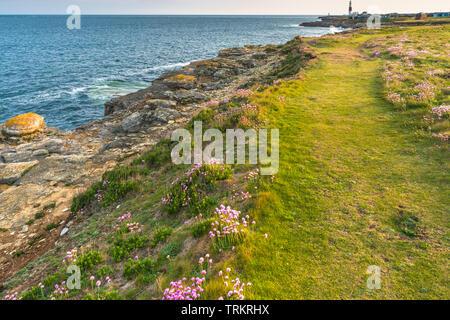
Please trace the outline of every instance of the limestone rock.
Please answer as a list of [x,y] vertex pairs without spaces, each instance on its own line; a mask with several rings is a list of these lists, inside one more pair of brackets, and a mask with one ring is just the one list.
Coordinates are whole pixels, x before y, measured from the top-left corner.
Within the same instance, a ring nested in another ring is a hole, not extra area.
[[44,157],[49,155],[49,151],[45,149],[38,149],[34,151],[33,151],[31,155],[33,157]]
[[69,230],[67,227],[65,228],[63,228],[60,234],[61,237],[65,235]]
[[186,104],[199,103],[209,101],[209,97],[204,94],[199,92],[195,90],[178,90],[180,91],[172,92],[168,92],[168,96],[173,100],[177,101],[178,103],[186,105]]
[[153,124],[164,124],[182,117],[182,114],[176,110],[164,108],[158,108],[149,114],[148,115],[148,121]]
[[249,60],[245,60],[242,62],[244,66],[248,68],[252,68],[256,67],[256,63],[255,60],[251,59],[247,59]]
[[138,112],[136,112],[125,118],[122,122],[122,128],[125,132],[134,133],[139,132],[139,131],[144,120],[144,118],[142,114]]
[[0,163],[10,163],[27,162],[31,160],[41,159],[52,154],[65,154],[78,153],[79,149],[74,141],[57,138],[44,138],[41,140],[35,141],[28,143],[24,143],[14,147],[0,149]]
[[34,205],[37,203],[47,204],[53,202],[59,201],[62,203],[69,203],[77,193],[76,189],[63,187],[55,187],[49,188],[49,186],[44,184],[41,185],[31,184],[12,187],[0,194],[0,228],[10,229],[25,225],[27,221],[28,221],[34,217],[38,210]]
[[34,113],[26,113],[28,114],[23,114],[10,119],[3,125],[2,129],[7,135],[14,136],[21,136],[31,134],[43,129],[47,126],[45,124],[44,117]]
[[195,87],[196,81],[197,80],[195,76],[187,75],[183,74],[179,74],[174,76],[164,79],[164,83],[171,89],[175,90],[180,89],[191,89]]
[[152,109],[155,109],[159,107],[166,108],[175,108],[177,105],[176,101],[157,99],[152,99],[147,101],[146,100],[147,105]]
[[123,96],[115,98],[105,103],[104,113],[105,117],[111,115],[116,112],[122,111],[127,109],[138,102],[144,99],[148,99],[152,97],[152,91],[151,93],[152,88],[146,88],[148,89],[143,89],[133,93]]
[[258,60],[262,60],[267,58],[267,54],[264,52],[260,52],[256,53],[251,56],[252,58],[253,59]]
[[48,139],[42,142],[44,143],[40,146],[40,148],[48,150],[51,153],[63,153],[63,151],[62,150],[66,142],[64,140],[60,139]]
[[227,70],[223,69],[221,69],[214,73],[214,78],[223,79],[227,78],[229,76]]
[[222,50],[219,52],[219,57],[234,58],[242,56],[249,53],[248,49],[244,47],[239,47],[235,48],[231,48]]
[[120,138],[112,141],[104,145],[99,151],[101,153],[102,153],[107,150],[118,149],[128,149],[132,147],[132,143],[130,139],[128,137],[126,138]]
[[203,90],[206,91],[212,91],[224,89],[226,86],[227,85],[223,82],[221,82],[217,81],[219,82],[205,83],[204,83],[201,85]]
[[42,184],[50,182],[59,183],[81,183],[84,181],[83,177],[88,178],[92,173],[92,169],[88,168],[88,163],[91,158],[90,156],[81,154],[79,155],[73,154],[75,155],[56,155],[41,159],[38,164],[30,173],[25,176],[17,183],[18,185],[31,184]]
[[20,179],[27,171],[39,163],[39,161],[31,161],[29,162],[12,163],[6,164],[0,164],[0,184],[8,184],[13,183]]

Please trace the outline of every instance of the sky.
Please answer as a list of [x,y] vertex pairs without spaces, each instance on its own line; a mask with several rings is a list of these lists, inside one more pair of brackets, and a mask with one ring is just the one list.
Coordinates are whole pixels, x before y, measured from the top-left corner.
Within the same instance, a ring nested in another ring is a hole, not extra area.
[[[79,5],[82,14],[214,14],[218,15],[235,14],[288,14],[292,15],[313,14],[344,14],[348,12],[348,0],[0,0],[0,14],[66,14],[66,10],[69,5]],[[406,13],[444,11],[450,11],[450,0],[353,0],[353,10],[359,12],[376,10],[384,13],[393,12]]]

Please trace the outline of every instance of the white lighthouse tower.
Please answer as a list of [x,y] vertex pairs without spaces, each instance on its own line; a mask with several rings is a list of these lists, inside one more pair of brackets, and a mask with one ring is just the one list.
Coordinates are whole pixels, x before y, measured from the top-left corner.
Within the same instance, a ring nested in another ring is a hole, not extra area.
[[349,15],[351,18],[353,9],[352,6],[352,1],[350,0],[349,5]]

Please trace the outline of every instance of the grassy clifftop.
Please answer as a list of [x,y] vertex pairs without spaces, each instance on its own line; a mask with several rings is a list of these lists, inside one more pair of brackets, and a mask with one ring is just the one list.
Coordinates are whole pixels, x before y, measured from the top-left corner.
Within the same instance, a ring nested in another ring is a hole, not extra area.
[[[257,215],[262,232],[270,234],[270,243],[256,237],[246,240],[234,263],[255,285],[251,298],[312,299],[440,299],[449,296],[447,271],[449,223],[448,164],[449,67],[448,27],[432,28],[388,29],[373,32],[365,31],[323,38],[310,44],[317,49],[318,60],[303,73],[304,80],[289,81],[253,96],[252,103],[262,106],[272,126],[280,128],[280,171],[273,186],[258,198]],[[372,264],[381,268],[381,290],[367,290],[367,271]]]
[[[72,206],[74,225],[67,241],[11,278],[6,288],[26,299],[153,299],[185,297],[204,299],[440,299],[449,297],[447,270],[449,238],[448,151],[449,49],[447,43],[450,27],[390,28],[375,31],[362,30],[316,39],[304,39],[301,46],[317,58],[308,64],[298,50],[299,39],[280,48],[285,58],[275,73],[291,77],[237,92],[231,100],[210,102],[193,120],[201,120],[206,128],[269,128],[280,129],[280,172],[275,176],[260,177],[258,165],[228,166],[210,163],[194,167],[173,165],[170,160],[170,152],[174,144],[168,140],[161,141],[153,150],[124,160],[118,168],[106,173],[100,182],[75,199]],[[82,269],[81,290],[66,291],[66,267],[74,262]],[[367,270],[372,265],[381,269],[381,290],[367,289]],[[260,80],[265,84],[271,78],[277,75],[269,75]],[[238,230],[222,237],[225,230]],[[186,289],[193,283],[196,291]],[[192,121],[186,128],[192,130]]]

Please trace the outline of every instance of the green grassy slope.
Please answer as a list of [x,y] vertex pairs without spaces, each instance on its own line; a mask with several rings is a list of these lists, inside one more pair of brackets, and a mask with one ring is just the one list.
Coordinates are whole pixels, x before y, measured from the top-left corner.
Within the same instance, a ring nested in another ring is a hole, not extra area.
[[[260,198],[256,214],[262,225],[260,233],[248,239],[242,246],[235,263],[243,275],[254,282],[252,299],[367,299],[372,298],[395,299],[437,299],[449,297],[448,269],[449,192],[448,152],[439,150],[430,140],[416,141],[413,129],[403,126],[404,118],[384,98],[380,59],[369,58],[358,49],[370,36],[359,36],[335,44],[319,46],[319,60],[305,71],[305,79],[292,81],[254,96],[251,102],[263,106],[273,128],[280,128],[280,171],[274,186]],[[366,269],[374,264],[381,268],[382,289],[371,292],[366,285]],[[268,232],[270,242],[260,235]],[[286,97],[286,103],[280,102],[279,96]]]

